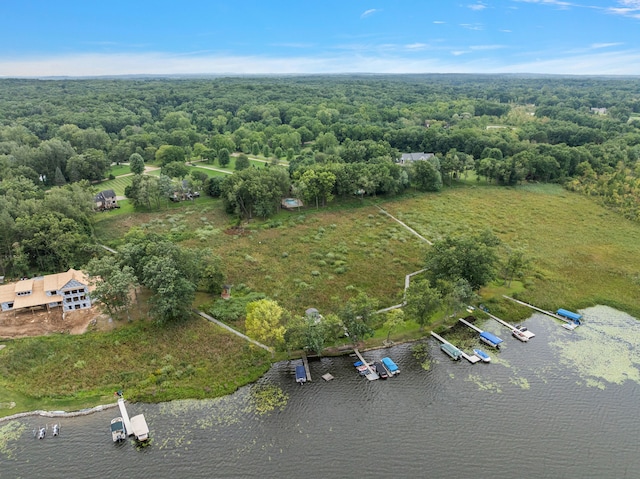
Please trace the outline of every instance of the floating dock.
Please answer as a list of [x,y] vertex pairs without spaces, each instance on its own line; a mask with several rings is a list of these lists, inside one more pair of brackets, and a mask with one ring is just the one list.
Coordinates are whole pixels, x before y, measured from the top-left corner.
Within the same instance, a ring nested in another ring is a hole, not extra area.
[[485,312],[489,317],[495,320],[509,329],[512,333],[516,333],[516,331],[528,340],[536,336],[534,333],[528,330],[524,330],[505,321],[487,312]]
[[[530,308],[534,310],[544,314],[553,317],[567,324],[562,326],[571,330],[576,328],[580,323],[556,313],[542,309],[530,304],[516,299],[505,295],[503,297],[519,304]],[[567,310],[560,309],[558,311],[565,311]],[[577,315],[581,318],[583,316]],[[571,314],[576,314],[575,312]]]
[[359,359],[363,364],[364,365],[366,365],[367,369],[365,376],[368,380],[375,380],[379,379],[379,377],[377,373],[372,369],[370,365],[362,356],[358,349],[354,348],[354,352]]
[[434,332],[432,330],[431,335],[442,343],[441,348],[443,351],[453,359],[456,360],[460,359],[461,357],[473,364],[480,361],[481,359],[475,355],[468,355],[458,348],[456,347]]
[[499,346],[503,341],[502,339],[486,331],[484,331],[472,324],[461,318],[459,318],[459,321],[474,330],[480,333],[480,340],[486,344],[490,346],[495,348],[499,348]]

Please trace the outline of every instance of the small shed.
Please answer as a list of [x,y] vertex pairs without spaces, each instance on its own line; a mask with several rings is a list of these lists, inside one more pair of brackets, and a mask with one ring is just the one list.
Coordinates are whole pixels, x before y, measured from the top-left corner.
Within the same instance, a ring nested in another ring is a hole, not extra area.
[[224,299],[230,299],[230,293],[232,285],[231,285],[225,284],[227,285],[223,285],[221,296]]

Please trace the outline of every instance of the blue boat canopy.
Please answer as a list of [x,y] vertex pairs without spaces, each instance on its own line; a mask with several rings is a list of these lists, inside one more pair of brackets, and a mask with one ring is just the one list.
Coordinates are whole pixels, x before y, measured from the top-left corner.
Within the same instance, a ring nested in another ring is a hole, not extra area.
[[391,373],[393,373],[399,369],[397,365],[388,357],[384,357],[381,361],[387,368]]
[[480,337],[495,345],[497,345],[503,342],[504,341],[500,338],[486,331],[484,331],[480,333]]
[[306,382],[306,373],[305,369],[303,365],[297,365],[296,368],[296,380],[299,380],[304,379]]
[[560,316],[562,316],[571,320],[575,323],[579,324],[581,319],[582,319],[582,315],[575,313],[571,311],[560,308],[560,309],[557,310],[556,314]]

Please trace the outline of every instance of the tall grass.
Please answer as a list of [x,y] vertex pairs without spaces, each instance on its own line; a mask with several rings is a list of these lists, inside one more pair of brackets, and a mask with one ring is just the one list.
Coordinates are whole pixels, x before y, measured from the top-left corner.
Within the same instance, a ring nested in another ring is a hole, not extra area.
[[135,401],[158,401],[181,398],[199,398],[214,397],[231,393],[241,386],[256,379],[270,367],[269,354],[257,348],[249,347],[245,341],[195,316],[182,322],[161,326],[145,321],[137,321],[110,332],[88,333],[81,336],[59,335],[10,341],[0,357],[0,390],[10,391],[19,405],[12,410],[0,409],[0,416],[31,408],[34,400],[40,408],[62,409],[66,404],[83,405],[94,405],[100,401],[113,402],[113,391],[124,389],[128,399]]

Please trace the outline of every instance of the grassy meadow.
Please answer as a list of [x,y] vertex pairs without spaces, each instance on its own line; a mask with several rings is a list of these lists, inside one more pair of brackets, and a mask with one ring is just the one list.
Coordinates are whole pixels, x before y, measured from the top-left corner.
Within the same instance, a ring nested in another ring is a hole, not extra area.
[[[548,309],[566,308],[576,309],[597,304],[608,304],[640,317],[640,241],[640,225],[631,222],[581,196],[553,185],[537,185],[508,188],[469,183],[434,194],[412,194],[392,199],[355,200],[320,210],[283,211],[267,221],[255,220],[247,223],[242,234],[227,234],[235,219],[225,214],[218,199],[202,198],[192,203],[179,203],[163,211],[99,217],[95,233],[99,240],[114,246],[130,227],[137,225],[148,231],[164,233],[186,246],[210,248],[223,258],[229,283],[265,293],[296,314],[315,306],[322,312],[336,311],[344,301],[361,290],[380,300],[382,306],[396,305],[401,299],[405,275],[421,268],[427,245],[377,210],[375,202],[427,238],[436,240],[454,232],[490,228],[507,246],[524,248],[533,263],[518,298]],[[498,281],[483,290],[484,299],[518,316],[529,314],[502,301],[501,294],[514,293]]]
[[260,377],[270,366],[271,357],[266,351],[249,345],[243,340],[195,316],[180,323],[160,326],[150,321],[142,320],[122,324],[111,332],[89,332],[77,337],[64,334],[2,342],[7,345],[0,355],[0,393],[3,405],[12,401],[17,405],[12,408],[0,407],[0,417],[34,409],[71,410],[114,402],[114,392],[123,388],[128,399],[134,401],[156,402],[182,398],[206,398],[230,394],[239,387]]

